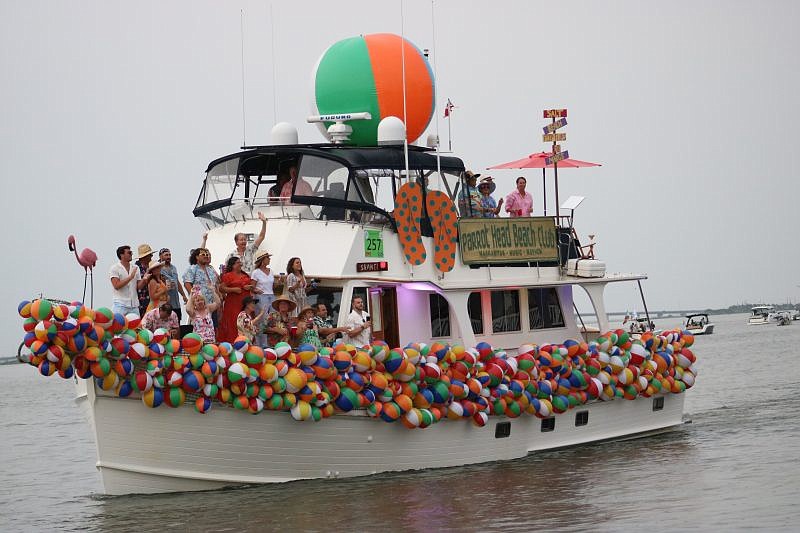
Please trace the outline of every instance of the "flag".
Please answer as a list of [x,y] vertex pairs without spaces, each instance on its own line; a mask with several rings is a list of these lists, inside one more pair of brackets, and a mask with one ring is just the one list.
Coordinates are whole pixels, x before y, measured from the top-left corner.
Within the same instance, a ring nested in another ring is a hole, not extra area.
[[449,98],[448,98],[444,111],[444,117],[447,118],[449,117],[452,111],[455,106],[454,106]]

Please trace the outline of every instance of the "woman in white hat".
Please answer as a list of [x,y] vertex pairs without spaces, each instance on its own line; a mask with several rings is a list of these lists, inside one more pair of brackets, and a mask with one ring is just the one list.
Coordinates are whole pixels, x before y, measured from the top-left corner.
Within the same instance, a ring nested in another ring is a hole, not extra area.
[[[261,251],[256,254],[254,264],[255,268],[251,274],[251,278],[255,281],[255,286],[252,291],[258,298],[257,308],[259,313],[266,309],[269,312],[272,308],[272,303],[275,298],[274,290],[275,276],[269,265],[270,265],[271,254],[266,251]],[[267,346],[267,340],[266,334],[258,333],[256,336],[257,343],[261,346]]]
[[498,204],[491,195],[496,190],[496,186],[491,176],[489,176],[482,178],[478,186],[478,190],[481,195],[480,199],[481,209],[481,216],[485,218],[494,218],[498,217],[503,201],[502,197]]

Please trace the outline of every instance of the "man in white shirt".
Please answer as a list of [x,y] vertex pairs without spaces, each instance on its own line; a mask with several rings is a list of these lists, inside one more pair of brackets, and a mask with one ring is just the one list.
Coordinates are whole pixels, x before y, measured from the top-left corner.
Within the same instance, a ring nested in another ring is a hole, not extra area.
[[119,246],[116,252],[119,262],[111,266],[109,275],[112,286],[112,294],[113,312],[125,315],[130,313],[139,314],[139,301],[137,290],[146,286],[150,279],[151,274],[147,274],[142,279],[139,267],[131,265],[132,251],[130,246]]
[[359,296],[355,296],[352,300],[351,313],[348,315],[346,323],[347,330],[343,335],[343,342],[346,344],[351,344],[358,347],[369,345],[371,340],[371,327],[372,323],[368,315],[364,310],[364,303],[363,298]]

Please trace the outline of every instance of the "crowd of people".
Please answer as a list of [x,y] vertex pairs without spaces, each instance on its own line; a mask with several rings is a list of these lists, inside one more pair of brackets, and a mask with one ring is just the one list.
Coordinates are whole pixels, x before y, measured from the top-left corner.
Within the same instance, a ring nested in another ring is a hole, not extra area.
[[235,247],[227,256],[220,274],[211,264],[211,255],[206,245],[207,234],[203,236],[200,247],[193,249],[189,256],[189,266],[181,277],[172,262],[171,249],[161,248],[158,253],[158,261],[154,261],[155,252],[149,244],[138,245],[135,256],[130,245],[119,246],[116,251],[118,262],[111,266],[109,273],[113,294],[113,312],[127,315],[132,313],[142,317],[142,326],[152,330],[164,327],[174,339],[181,337],[182,303],[187,317],[185,330],[191,329],[206,342],[232,342],[241,335],[262,347],[273,347],[280,342],[286,342],[295,347],[305,343],[320,348],[342,342],[362,346],[371,343],[372,323],[364,308],[363,298],[355,295],[345,326],[337,327],[330,316],[332,310],[325,301],[309,305],[308,292],[316,289],[316,281],[306,278],[301,258],[293,256],[288,262],[285,273],[275,273],[270,264],[272,254],[260,248],[266,234],[266,217],[257,213],[262,224],[260,232],[250,245],[244,232],[234,235]]
[[464,178],[465,184],[459,195],[459,212],[462,217],[493,218],[499,218],[505,202],[505,212],[510,217],[528,217],[533,215],[533,197],[526,191],[527,179],[521,176],[516,179],[516,188],[498,202],[492,196],[497,187],[490,175],[478,180],[481,175],[467,170]]

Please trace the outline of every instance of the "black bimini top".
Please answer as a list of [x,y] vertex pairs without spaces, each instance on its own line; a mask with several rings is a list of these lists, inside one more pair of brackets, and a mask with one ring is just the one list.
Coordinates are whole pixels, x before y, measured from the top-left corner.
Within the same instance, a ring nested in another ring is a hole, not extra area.
[[[277,156],[278,159],[298,158],[304,155],[312,155],[337,160],[346,166],[356,170],[377,168],[399,170],[405,170],[405,161],[403,145],[368,147],[354,147],[332,144],[299,144],[290,145],[244,146],[243,151],[219,158],[208,164],[207,172],[220,163],[230,159],[239,158],[246,159],[250,156],[260,154]],[[437,170],[437,155],[432,149],[408,145],[409,170]],[[465,170],[463,162],[460,158],[449,156],[439,156],[442,172],[459,173]]]

